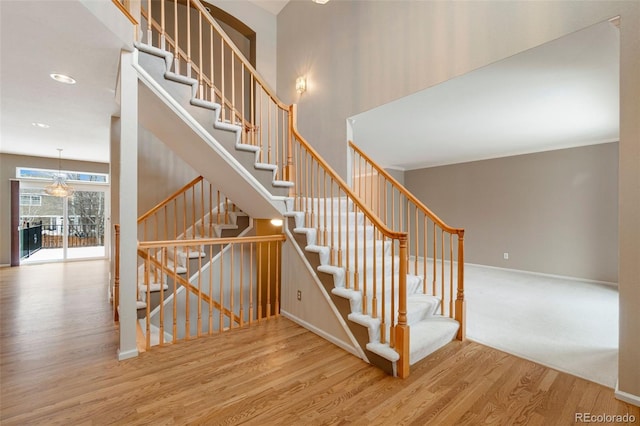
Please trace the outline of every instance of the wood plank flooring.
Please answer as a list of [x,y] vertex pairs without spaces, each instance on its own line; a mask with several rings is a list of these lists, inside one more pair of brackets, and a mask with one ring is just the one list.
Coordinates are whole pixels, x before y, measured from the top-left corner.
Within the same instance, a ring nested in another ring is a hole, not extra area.
[[636,424],[640,423],[640,409],[614,399],[612,390],[472,342],[454,342],[413,367],[411,377],[403,381],[388,376],[310,332],[283,318],[233,332],[152,350],[128,361],[116,361],[117,330],[111,321],[111,309],[107,299],[108,263],[99,261],[0,268],[0,421],[2,425],[204,424],[309,425],[342,424],[369,425],[462,425],[491,424],[566,425],[575,423],[575,413],[634,415]]

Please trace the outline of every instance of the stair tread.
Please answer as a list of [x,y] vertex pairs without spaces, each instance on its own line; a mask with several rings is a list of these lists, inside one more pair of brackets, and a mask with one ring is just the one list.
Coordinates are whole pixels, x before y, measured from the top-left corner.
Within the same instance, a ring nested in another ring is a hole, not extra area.
[[143,283],[138,285],[139,290],[146,292],[148,286],[150,292],[158,292],[162,289],[164,290],[168,290],[168,286],[165,282],[164,284],[155,282],[147,285]]
[[455,339],[460,324],[455,320],[447,317],[437,316],[432,316],[421,321],[415,324],[410,327],[410,364],[414,364],[447,344]]
[[295,183],[290,181],[280,180],[276,180],[272,181],[272,183],[274,186],[283,187],[294,187],[295,185]]
[[[245,127],[244,123],[234,119],[233,121],[220,118],[221,105],[215,102],[197,98],[199,84],[198,80],[172,71],[173,67],[173,56],[171,53],[144,43],[136,43],[136,48],[141,52],[157,56],[164,59],[165,67],[162,75],[164,79],[191,86],[191,97],[188,104],[193,107],[206,109],[212,111],[214,116],[213,127],[220,130],[234,132],[236,137],[233,147],[238,151],[250,152],[255,154],[254,169],[261,170],[271,171],[273,175],[270,182],[262,181],[263,185],[271,184],[272,189],[272,193],[279,194],[285,191],[285,188],[289,188],[293,186],[293,182],[276,179],[277,171],[279,167],[276,165],[258,161],[259,154],[262,149],[258,146],[241,143],[241,135]],[[255,177],[255,173],[248,172]]]
[[399,356],[398,352],[387,344],[377,343],[369,343],[365,346],[368,350],[390,361],[395,362],[399,360]]

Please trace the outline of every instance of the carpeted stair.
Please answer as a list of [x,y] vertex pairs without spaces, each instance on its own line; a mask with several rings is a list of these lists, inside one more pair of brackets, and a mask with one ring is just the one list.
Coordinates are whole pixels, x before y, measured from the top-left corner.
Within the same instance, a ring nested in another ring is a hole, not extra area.
[[[290,205],[290,211],[285,214],[289,219],[289,230],[300,247],[358,342],[371,362],[391,374],[395,372],[395,363],[399,358],[398,354],[387,342],[390,335],[389,322],[392,314],[397,321],[398,298],[397,289],[392,296],[390,283],[399,281],[399,258],[392,255],[391,242],[376,239],[373,227],[365,225],[364,214],[355,212],[348,198],[334,199],[308,199],[302,201],[302,207],[308,212],[297,211]],[[407,321],[410,327],[410,365],[417,362],[454,339],[460,325],[455,320],[438,315],[441,299],[423,293],[423,277],[407,273]],[[378,301],[378,314],[376,318],[363,313],[363,294],[365,289],[369,300],[375,295]],[[336,253],[332,254],[328,245],[320,245],[320,240],[341,248],[342,258],[340,264]],[[366,259],[362,256],[355,258],[356,240],[360,254],[366,246]],[[383,291],[380,283],[385,275],[388,288]],[[357,286],[354,272],[356,263],[358,267]],[[386,320],[384,327],[381,320],[383,309]],[[350,271],[345,270],[349,256]],[[351,254],[347,255],[347,243]],[[394,303],[394,312],[392,312],[392,299]],[[374,251],[376,260],[374,269]]]
[[186,109],[189,114],[214,136],[217,141],[250,173],[274,196],[287,196],[294,183],[278,179],[278,165],[261,162],[261,150],[259,146],[242,143],[243,124],[220,120],[221,104],[204,100],[197,98],[199,82],[195,79],[173,72],[173,53],[142,43],[136,43],[139,53],[138,62],[149,74],[153,79],[160,83],[167,92]]

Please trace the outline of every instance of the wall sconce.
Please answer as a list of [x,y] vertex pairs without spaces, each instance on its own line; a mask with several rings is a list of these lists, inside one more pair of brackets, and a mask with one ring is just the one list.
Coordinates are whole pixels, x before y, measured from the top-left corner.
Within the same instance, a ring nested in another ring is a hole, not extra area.
[[273,218],[275,219],[271,219],[270,223],[274,226],[279,227],[283,225],[283,220],[281,219]]
[[301,76],[296,79],[296,91],[298,94],[302,94],[303,93],[306,91],[306,78]]

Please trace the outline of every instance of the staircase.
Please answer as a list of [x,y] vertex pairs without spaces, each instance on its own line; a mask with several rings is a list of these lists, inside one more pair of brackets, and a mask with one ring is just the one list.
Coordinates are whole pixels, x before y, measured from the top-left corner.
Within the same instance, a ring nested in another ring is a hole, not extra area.
[[[252,227],[251,220],[244,212],[240,211],[223,212],[221,218],[220,211],[216,210],[210,213],[212,221],[206,221],[209,214],[202,220],[198,220],[194,229],[189,229],[187,233],[178,236],[178,240],[194,239],[199,240],[206,238],[232,238],[240,236]],[[171,276],[161,272],[159,268],[152,268],[151,274],[147,278],[145,267],[141,265],[138,271],[138,318],[143,319],[148,315],[153,316],[162,301],[166,301],[174,294],[168,290],[174,284]],[[180,277],[189,281],[195,280],[203,266],[201,265],[202,259],[215,258],[225,246],[197,244],[193,246],[181,247],[168,247],[166,251],[167,257],[167,263],[166,268],[170,271],[175,271]],[[160,275],[164,275],[164,279],[160,280]]]
[[[206,289],[201,284],[203,275],[218,267],[223,258],[221,254],[229,246],[223,242],[240,237],[252,229],[252,220],[223,194],[200,176],[187,184],[138,218],[139,237],[142,242],[165,241],[161,248],[148,251],[138,250],[142,262],[138,269],[138,316],[141,336],[146,342],[146,349],[156,345],[174,341],[202,332],[202,328],[196,329],[197,319],[187,321],[188,312],[186,298],[190,298],[194,307],[204,302],[206,311],[214,303]],[[172,329],[174,312],[176,319],[176,327],[171,333],[163,331]],[[172,301],[177,298],[181,301],[174,306]],[[221,305],[218,297],[215,303]],[[216,328],[220,328],[216,318]],[[178,328],[178,322],[184,325]],[[165,323],[165,317],[170,323]]]
[[[391,345],[394,324],[398,323],[398,312],[393,308],[399,305],[398,295],[393,285],[385,287],[382,282],[399,282],[401,260],[392,251],[392,242],[379,238],[373,226],[366,225],[365,214],[356,211],[348,198],[332,199],[321,198],[303,200],[314,214],[305,218],[305,211],[292,211],[285,214],[289,219],[288,227],[298,245],[302,248],[309,263],[315,268],[320,280],[371,363],[376,365],[391,374],[396,375],[395,363],[400,357]],[[423,277],[406,273],[407,303],[407,324],[410,328],[410,346],[409,363],[414,364],[455,338],[460,325],[456,320],[436,314],[442,302],[441,298],[423,293]],[[363,299],[373,300],[373,308],[379,315],[367,313]],[[365,256],[358,256],[347,248],[359,246]],[[326,243],[334,240],[334,250]]]
[[[403,377],[409,376],[409,367],[455,338],[464,339],[463,256],[463,230],[448,227],[354,145],[349,145],[358,162],[350,186],[329,166],[296,130],[296,107],[283,105],[232,43],[198,0],[187,0],[187,4],[198,17],[186,21],[186,34],[200,34],[181,42],[167,30],[164,20],[143,8],[145,36],[138,44],[138,69],[145,106],[140,113],[140,121],[208,179],[218,181],[229,195],[253,217],[287,217],[286,233],[290,242],[299,246],[311,271],[336,308],[364,359],[391,374]],[[211,256],[193,237],[207,227],[201,225],[183,233],[192,245],[178,244],[155,255],[173,262],[174,284],[177,268],[189,269],[189,263]],[[218,329],[242,324],[246,315],[213,300],[212,285],[207,293],[201,284],[193,285],[182,279],[185,294],[207,294],[210,335],[214,306],[219,314]],[[264,304],[255,294],[246,296],[260,308],[278,312],[277,286],[274,302],[269,289],[256,292],[269,296]],[[160,342],[171,324],[159,317],[156,323]],[[203,303],[198,299],[197,334],[201,333]],[[185,335],[189,339],[189,297],[184,298],[186,313]],[[377,181],[365,181],[363,192],[361,176],[374,175]],[[173,283],[173,309],[177,309],[177,288]],[[172,286],[161,282],[157,286],[161,294]],[[220,46],[221,54],[215,59],[213,46]],[[172,337],[176,335],[176,317],[174,313]],[[207,49],[211,50],[209,62],[202,53]],[[177,246],[188,249],[180,255]],[[147,341],[151,327],[147,320]],[[153,315],[147,306],[147,319]],[[198,30],[190,25],[198,21]]]

